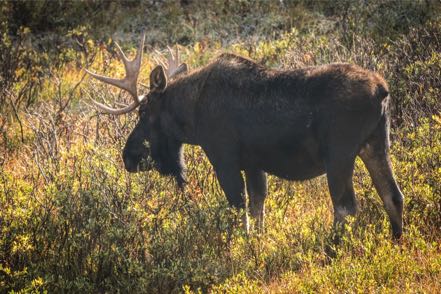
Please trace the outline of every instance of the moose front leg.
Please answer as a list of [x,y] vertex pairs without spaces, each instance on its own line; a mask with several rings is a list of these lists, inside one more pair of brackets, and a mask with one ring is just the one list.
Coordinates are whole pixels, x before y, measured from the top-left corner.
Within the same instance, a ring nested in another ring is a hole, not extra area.
[[259,232],[263,232],[264,224],[264,202],[267,195],[267,178],[265,173],[261,170],[255,169],[250,170],[245,170],[246,180],[246,185],[249,201],[249,208],[251,216],[256,223],[257,229]]
[[233,207],[237,209],[238,211],[242,210],[245,212],[243,218],[243,224],[246,231],[248,232],[249,228],[248,220],[246,210],[246,206],[244,184],[240,169],[233,163],[229,161],[221,161],[217,163],[213,163],[214,169],[216,173],[218,181],[220,185],[224,192],[229,204]]

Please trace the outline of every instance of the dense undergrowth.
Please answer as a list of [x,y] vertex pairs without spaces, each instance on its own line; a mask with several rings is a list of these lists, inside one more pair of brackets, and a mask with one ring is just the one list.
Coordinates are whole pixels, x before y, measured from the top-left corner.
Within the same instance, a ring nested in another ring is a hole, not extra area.
[[[441,288],[441,29],[439,6],[429,1],[345,1],[319,2],[306,1],[215,1],[211,2],[175,1],[118,2],[94,1],[57,3],[49,9],[46,1],[1,3],[1,71],[0,244],[0,292],[141,292],[145,293],[188,292],[252,293],[269,292],[410,292],[437,293]],[[390,84],[392,103],[392,158],[395,174],[405,197],[405,234],[400,242],[391,242],[388,220],[381,202],[361,161],[357,161],[354,181],[359,207],[358,216],[349,221],[342,242],[335,248],[336,256],[331,259],[326,253],[331,243],[332,209],[325,176],[304,183],[289,182],[270,176],[264,233],[246,236],[240,226],[238,213],[230,210],[207,159],[199,147],[186,146],[185,154],[188,170],[188,186],[181,192],[172,179],[159,176],[156,172],[129,174],[124,170],[120,154],[128,134],[136,121],[136,114],[118,117],[99,114],[89,105],[91,97],[110,102],[128,99],[124,94],[86,78],[81,68],[86,66],[111,76],[122,74],[122,67],[116,58],[113,40],[108,36],[115,36],[130,53],[141,29],[146,29],[149,37],[140,82],[148,85],[147,77],[154,64],[154,48],[163,50],[166,43],[178,42],[185,61],[193,68],[205,65],[220,52],[229,51],[244,55],[273,68],[295,68],[333,62],[351,62],[381,73]]]

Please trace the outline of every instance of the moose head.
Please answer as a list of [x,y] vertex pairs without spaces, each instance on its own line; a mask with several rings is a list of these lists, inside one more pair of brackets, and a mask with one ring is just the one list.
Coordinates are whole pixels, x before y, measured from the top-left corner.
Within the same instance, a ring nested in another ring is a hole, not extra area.
[[187,65],[184,63],[180,63],[180,59],[178,49],[173,53],[172,49],[168,47],[169,55],[166,63],[159,59],[156,60],[160,63],[150,72],[150,91],[144,95],[139,95],[137,86],[139,73],[140,72],[145,35],[143,34],[137,51],[134,60],[129,60],[124,53],[118,43],[115,43],[118,50],[119,57],[123,62],[126,74],[123,79],[117,79],[100,75],[92,72],[86,69],[86,72],[95,78],[103,82],[120,88],[128,92],[133,99],[131,104],[122,108],[115,109],[94,100],[91,101],[101,110],[106,113],[116,115],[121,115],[134,111],[139,107],[139,120],[129,136],[123,150],[123,159],[126,170],[129,172],[148,171],[153,167],[157,169],[161,174],[174,176],[181,187],[185,181],[183,172],[184,166],[182,159],[182,143],[178,141],[172,136],[168,136],[167,132],[163,130],[160,113],[162,112],[163,105],[163,101],[162,97],[166,90],[168,81],[187,71]]

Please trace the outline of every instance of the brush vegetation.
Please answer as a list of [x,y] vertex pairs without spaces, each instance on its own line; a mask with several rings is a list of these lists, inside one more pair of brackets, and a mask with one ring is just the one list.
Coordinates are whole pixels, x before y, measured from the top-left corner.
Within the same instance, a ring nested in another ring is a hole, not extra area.
[[[65,292],[96,293],[130,292],[135,293],[261,293],[332,292],[336,293],[401,292],[436,293],[441,289],[441,9],[435,1],[220,1],[153,1],[137,2],[79,1],[39,1],[5,1],[0,4],[0,150],[0,292],[13,293]],[[193,68],[205,65],[221,52],[234,52],[251,58],[269,67],[286,69],[337,62],[350,62],[380,73],[390,84],[392,116],[391,152],[394,171],[405,198],[404,221],[406,230],[400,242],[392,242],[387,216],[362,162],[357,159],[354,182],[359,208],[358,216],[349,220],[341,243],[334,248],[336,257],[330,258],[326,252],[332,241],[332,207],[325,176],[301,183],[269,177],[269,196],[266,203],[265,233],[246,236],[239,223],[241,214],[230,209],[205,156],[199,147],[186,146],[185,154],[188,170],[188,186],[181,192],[171,178],[161,177],[156,171],[129,175],[124,169],[120,154],[126,139],[137,119],[137,114],[116,117],[97,113],[90,104],[90,98],[110,102],[131,99],[120,91],[87,78],[82,68],[87,67],[110,76],[122,74],[123,68],[116,55],[114,37],[129,52],[134,52],[140,31],[147,31],[146,49],[141,74],[141,83],[147,85],[149,73],[155,65],[155,49],[163,50],[166,44],[179,44],[183,60]]]

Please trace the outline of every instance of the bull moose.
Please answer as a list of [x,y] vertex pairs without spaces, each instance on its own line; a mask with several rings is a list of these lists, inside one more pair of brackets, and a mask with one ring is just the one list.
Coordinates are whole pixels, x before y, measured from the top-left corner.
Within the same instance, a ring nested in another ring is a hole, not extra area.
[[346,216],[356,214],[356,202],[352,180],[356,156],[360,156],[368,170],[374,185],[383,202],[391,223],[393,236],[398,239],[402,234],[403,196],[394,178],[389,157],[389,93],[387,84],[383,78],[375,73],[351,64],[333,64],[290,70],[269,69],[246,58],[231,54],[223,54],[206,66],[194,71],[188,71],[186,64],[179,64],[178,58],[170,58],[168,67],[164,62],[153,69],[150,74],[150,89],[147,95],[138,96],[137,83],[144,43],[143,35],[134,60],[129,61],[117,44],[126,72],[125,79],[114,79],[86,71],[91,75],[101,81],[128,91],[134,99],[133,103],[123,108],[115,109],[94,101],[98,108],[108,113],[117,115],[130,112],[139,107],[139,120],[129,136],[123,151],[123,159],[126,170],[130,172],[146,171],[155,167],[162,175],[173,175],[181,187],[185,182],[182,148],[184,143],[201,146],[215,170],[217,177],[230,205],[239,209],[246,209],[245,186],[241,171],[244,171],[249,203],[249,212],[258,224],[262,225],[264,214],[264,202],[267,195],[267,173],[286,179],[299,181],[313,178],[326,173],[334,210],[334,224],[343,223]]

